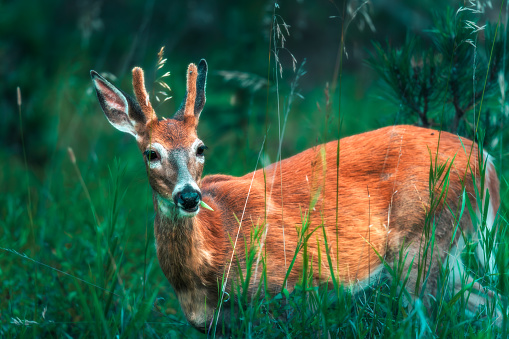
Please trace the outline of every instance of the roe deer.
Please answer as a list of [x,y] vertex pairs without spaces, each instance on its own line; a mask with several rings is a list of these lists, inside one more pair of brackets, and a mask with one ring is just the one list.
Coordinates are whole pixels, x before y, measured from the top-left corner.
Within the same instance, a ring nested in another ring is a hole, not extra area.
[[[267,276],[267,290],[276,293],[281,291],[288,265],[296,249],[298,238],[296,225],[302,225],[303,214],[310,218],[310,229],[324,226],[308,244],[308,252],[314,268],[321,264],[323,269],[313,269],[314,283],[331,281],[331,270],[340,282],[351,285],[365,283],[384,268],[383,258],[389,263],[395,259],[401,246],[407,246],[406,268],[413,266],[407,285],[414,298],[420,294],[416,265],[424,244],[421,239],[431,204],[429,179],[431,163],[448,164],[448,188],[440,203],[432,210],[435,227],[435,248],[427,262],[430,272],[427,278],[427,291],[436,292],[440,263],[449,263],[452,291],[461,291],[460,277],[465,272],[459,258],[465,245],[464,235],[477,240],[482,239],[482,233],[475,229],[467,212],[459,222],[454,214],[467,198],[476,209],[475,188],[480,186],[479,164],[486,163],[484,188],[489,190],[488,230],[492,228],[499,205],[499,181],[490,157],[485,153],[479,162],[477,144],[449,133],[410,126],[393,126],[341,139],[305,151],[245,176],[211,175],[202,178],[207,146],[197,137],[197,125],[204,105],[207,64],[202,59],[198,66],[190,64],[187,71],[187,89],[185,98],[173,118],[159,120],[152,107],[144,83],[143,70],[137,67],[132,70],[135,100],[92,70],[91,75],[101,107],[110,123],[119,130],[134,135],[144,158],[156,213],[154,227],[158,260],[162,270],[174,289],[184,313],[191,324],[202,331],[208,328],[220,296],[218,285],[232,261],[245,271],[245,245],[243,240],[238,241],[234,250],[231,242],[238,236],[248,239],[254,226],[263,224],[265,233],[263,246]],[[292,290],[302,273],[303,259],[299,254],[287,281],[288,290]],[[482,265],[494,270],[494,257],[484,253],[483,246],[478,246],[478,256]],[[473,292],[469,300],[469,309],[473,311],[487,299]],[[251,283],[249,293],[255,293],[260,276]],[[433,193],[439,196],[444,185],[438,184]],[[224,289],[228,293],[232,287],[230,278]],[[327,262],[327,253],[335,264],[330,268]],[[324,233],[328,239],[329,249],[324,247]],[[203,202],[212,209],[200,208]],[[473,288],[482,288],[476,283]],[[340,158],[337,162],[338,146]]]

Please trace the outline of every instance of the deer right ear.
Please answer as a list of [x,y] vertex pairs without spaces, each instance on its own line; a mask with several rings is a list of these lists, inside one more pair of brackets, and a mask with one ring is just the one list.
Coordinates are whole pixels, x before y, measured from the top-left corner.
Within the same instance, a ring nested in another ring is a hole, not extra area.
[[117,129],[130,134],[136,137],[140,132],[140,128],[144,128],[146,119],[139,105],[131,98],[129,96],[106,80],[96,72],[92,70],[91,72],[91,76],[100,105],[109,122]]

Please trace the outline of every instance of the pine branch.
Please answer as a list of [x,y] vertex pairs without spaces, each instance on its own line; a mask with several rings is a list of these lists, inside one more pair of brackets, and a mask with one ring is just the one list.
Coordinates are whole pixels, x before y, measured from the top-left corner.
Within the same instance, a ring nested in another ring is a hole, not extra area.
[[[403,121],[426,127],[435,127],[437,119],[442,119],[441,109],[445,99],[446,114],[442,126],[447,130],[473,138],[475,133],[470,128],[473,117],[467,113],[473,110],[481,99],[488,103],[497,93],[496,88],[499,88],[499,75],[502,70],[509,69],[503,48],[503,43],[508,28],[499,34],[491,50],[494,34],[494,26],[488,23],[481,25],[477,23],[476,11],[454,11],[450,9],[436,14],[433,28],[426,31],[432,43],[431,47],[418,38],[408,38],[403,46],[395,48],[389,44],[384,48],[378,43],[373,43],[374,49],[367,62],[380,76],[382,81],[383,95],[402,108],[400,116]],[[496,127],[489,110],[482,111],[486,132]],[[475,82],[487,74],[486,83]],[[483,33],[484,37],[479,38],[479,33]],[[484,142],[489,142],[489,138],[485,137]]]

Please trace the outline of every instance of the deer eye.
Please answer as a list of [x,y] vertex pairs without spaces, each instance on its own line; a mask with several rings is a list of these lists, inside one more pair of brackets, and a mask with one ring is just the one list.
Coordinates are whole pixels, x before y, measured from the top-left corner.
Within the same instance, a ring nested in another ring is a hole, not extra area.
[[159,160],[160,158],[159,154],[156,151],[152,150],[146,150],[144,153],[144,154],[149,162],[156,161],[154,160]]
[[208,150],[208,147],[204,145],[202,145],[198,147],[197,150],[196,154],[199,156],[203,156],[204,154],[204,152],[207,148]]

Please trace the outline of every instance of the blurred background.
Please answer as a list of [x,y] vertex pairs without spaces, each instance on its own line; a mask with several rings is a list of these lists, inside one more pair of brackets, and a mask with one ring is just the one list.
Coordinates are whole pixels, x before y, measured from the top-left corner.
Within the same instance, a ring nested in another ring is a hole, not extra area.
[[[94,69],[127,93],[132,93],[131,68],[139,65],[145,70],[147,88],[159,117],[172,117],[185,92],[185,71],[188,64],[205,58],[209,66],[206,106],[201,117],[198,134],[208,147],[205,174],[218,173],[241,175],[254,170],[264,139],[266,144],[260,160],[264,166],[276,160],[279,141],[278,115],[282,121],[287,117],[281,151],[283,158],[325,141],[407,121],[399,119],[402,104],[386,98],[379,74],[365,62],[373,52],[373,42],[399,47],[410,37],[421,37],[425,46],[432,43],[427,30],[433,27],[433,14],[466,6],[477,9],[479,22],[498,21],[501,1],[465,2],[437,0],[308,1],[304,0],[261,1],[191,0],[187,1],[135,0],[90,1],[86,0],[58,1],[0,1],[0,229],[0,319],[0,334],[33,331],[55,335],[97,332],[94,326],[129,326],[153,333],[196,333],[188,328],[170,287],[160,270],[154,253],[151,196],[142,159],[132,137],[113,129],[102,114],[88,73]],[[500,168],[506,161],[507,141],[498,139],[488,147],[495,148]],[[503,201],[507,207],[507,170],[502,169]],[[508,105],[504,95],[493,98],[494,105]],[[50,266],[46,267],[24,258],[22,254]],[[68,153],[68,147],[74,151],[75,165]],[[86,282],[64,275],[58,269]]]

